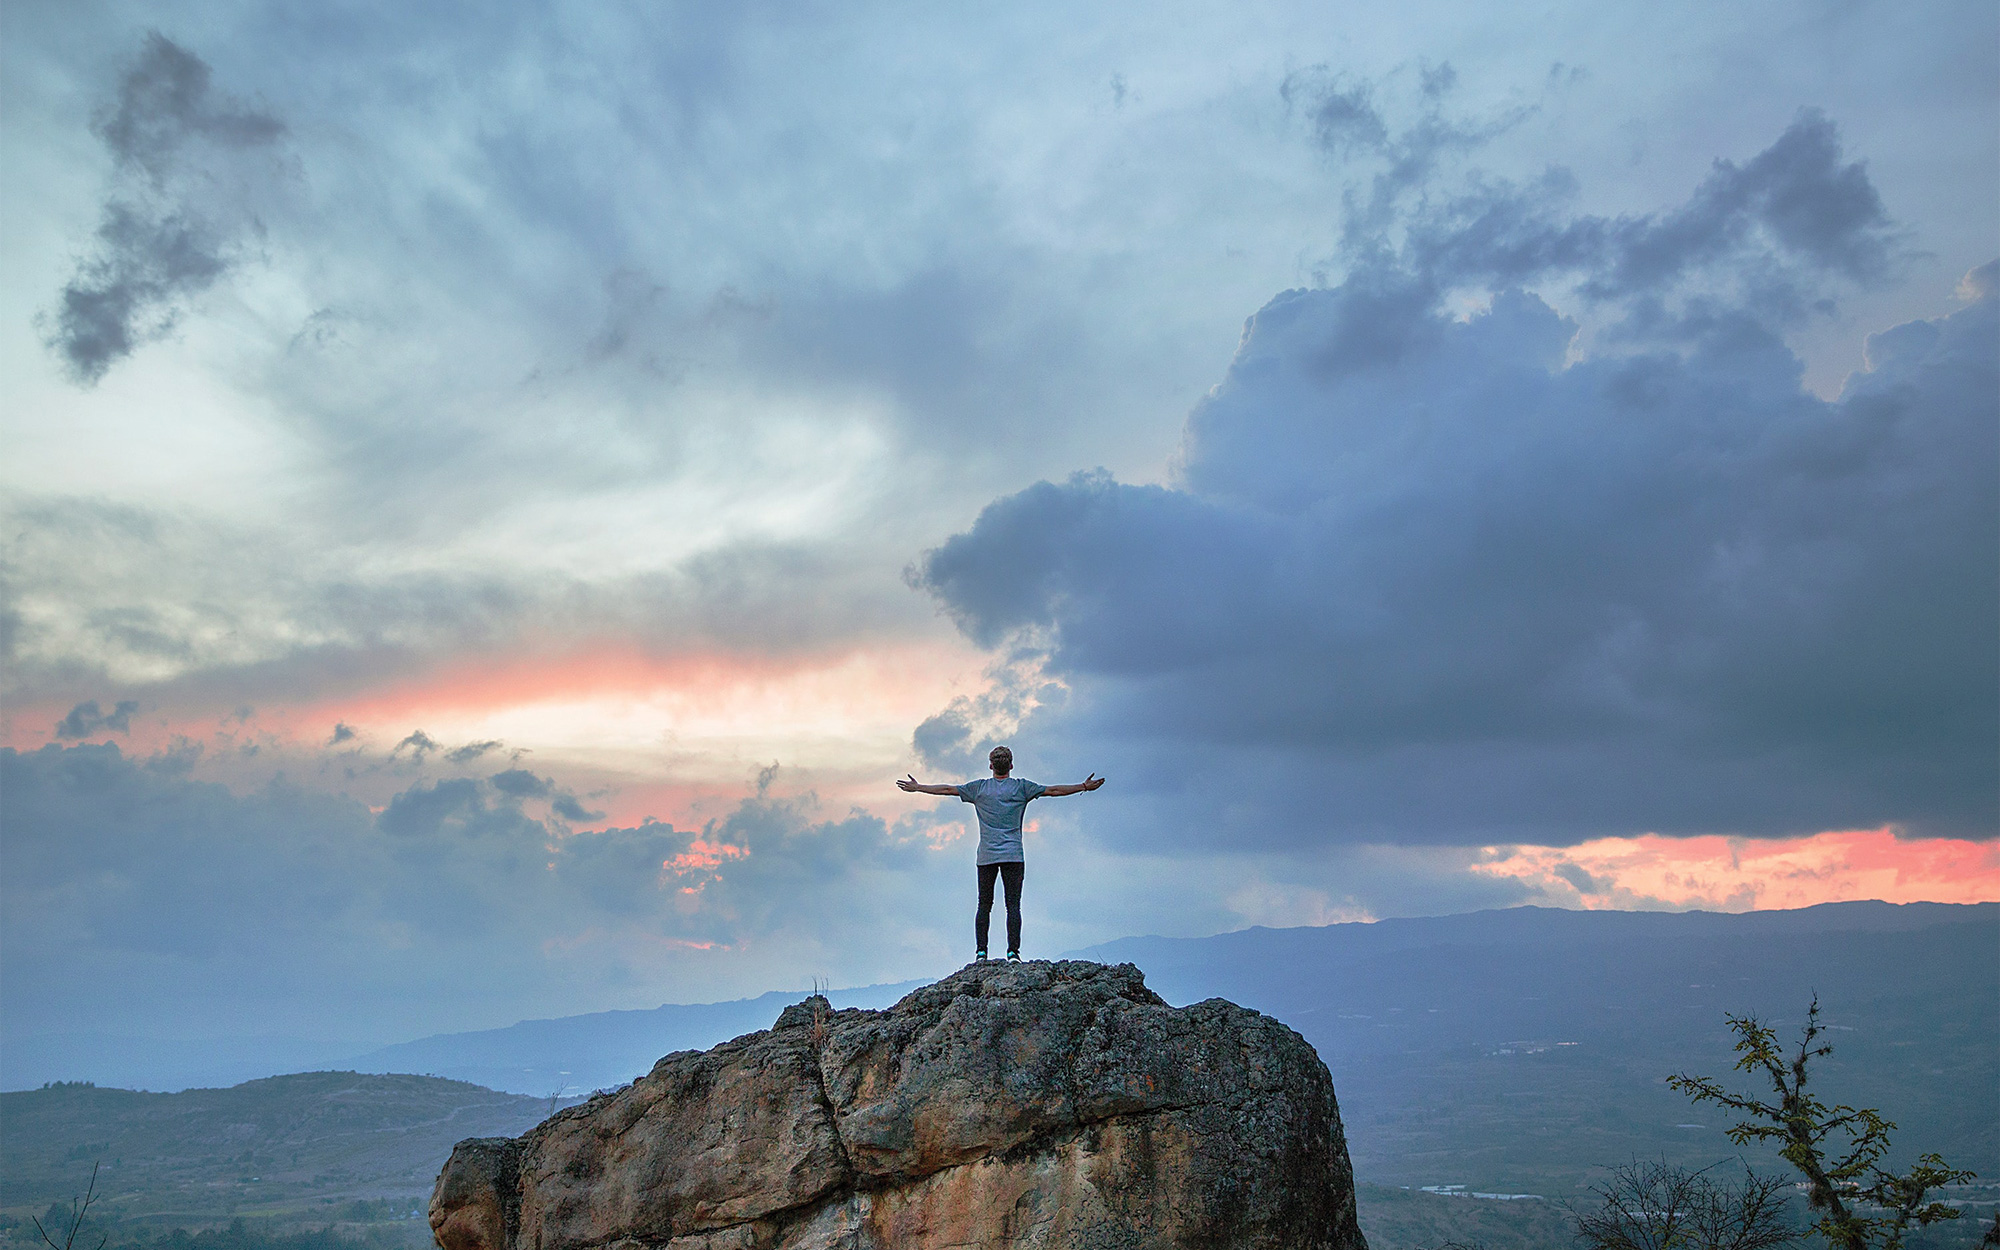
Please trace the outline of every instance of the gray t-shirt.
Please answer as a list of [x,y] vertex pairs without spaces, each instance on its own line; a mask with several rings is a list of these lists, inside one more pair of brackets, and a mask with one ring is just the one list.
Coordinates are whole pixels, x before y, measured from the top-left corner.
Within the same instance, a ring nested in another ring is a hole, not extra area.
[[1028,803],[1046,792],[1047,787],[1017,777],[999,778],[989,777],[968,782],[956,788],[959,799],[974,805],[979,820],[980,836],[976,863],[980,865],[1024,862],[1022,839],[1023,814]]

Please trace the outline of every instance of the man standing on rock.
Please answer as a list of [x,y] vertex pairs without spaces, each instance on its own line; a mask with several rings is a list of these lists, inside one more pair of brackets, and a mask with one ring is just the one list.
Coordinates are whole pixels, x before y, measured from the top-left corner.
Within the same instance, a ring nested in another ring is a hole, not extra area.
[[917,782],[912,775],[895,783],[904,792],[956,797],[975,806],[981,830],[977,857],[978,903],[975,920],[976,960],[987,960],[990,919],[996,875],[1004,882],[1007,911],[1008,961],[1019,962],[1021,930],[1020,899],[1024,868],[1022,836],[1024,811],[1029,801],[1042,796],[1058,797],[1095,790],[1105,783],[1093,773],[1082,784],[1047,786],[1010,776],[1013,765],[1011,750],[1005,745],[995,747],[988,755],[993,777],[974,780],[961,785],[929,785]]

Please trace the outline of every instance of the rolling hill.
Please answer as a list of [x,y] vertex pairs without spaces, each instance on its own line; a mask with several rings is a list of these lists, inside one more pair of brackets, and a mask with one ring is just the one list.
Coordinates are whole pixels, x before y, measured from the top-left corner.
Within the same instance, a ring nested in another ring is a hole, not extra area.
[[[410,1218],[426,1204],[433,1180],[453,1145],[464,1137],[518,1134],[550,1114],[551,1100],[501,1093],[462,1082],[419,1076],[318,1072],[271,1077],[227,1088],[154,1093],[71,1084],[0,1094],[0,1207],[18,1221],[83,1191],[93,1165],[99,1165],[97,1215],[108,1227],[199,1227],[239,1217],[297,1223],[375,1223]],[[429,1231],[417,1219],[409,1233],[427,1240]]]

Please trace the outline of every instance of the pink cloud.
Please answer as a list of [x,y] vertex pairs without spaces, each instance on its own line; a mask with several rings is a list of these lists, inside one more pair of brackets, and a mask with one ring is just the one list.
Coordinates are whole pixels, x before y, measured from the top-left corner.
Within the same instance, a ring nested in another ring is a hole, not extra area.
[[677,875],[716,868],[726,860],[742,859],[749,854],[748,849],[725,843],[716,843],[697,838],[692,841],[688,850],[663,861],[661,868]]
[[1895,903],[1922,901],[1961,903],[2000,900],[2000,842],[1936,838],[1903,838],[1888,829],[1832,831],[1792,839],[1758,839],[1718,836],[1605,838],[1567,848],[1516,846],[1488,848],[1473,872],[1522,881],[1551,900],[1587,908],[1692,908],[1727,911],[1802,907],[1833,901],[1875,899]]

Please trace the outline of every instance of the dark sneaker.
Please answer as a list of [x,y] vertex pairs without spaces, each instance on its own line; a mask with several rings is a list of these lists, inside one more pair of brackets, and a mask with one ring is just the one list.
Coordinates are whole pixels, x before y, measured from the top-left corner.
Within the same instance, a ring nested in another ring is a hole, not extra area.
[[1018,951],[1009,951],[1006,957],[1008,962],[1015,963],[1021,962],[1021,958]]
[[988,955],[986,951],[981,950],[976,952],[975,957],[975,962],[984,962],[988,961]]

